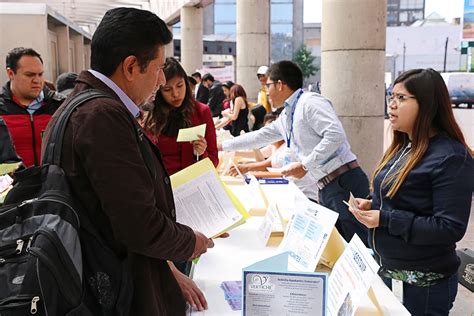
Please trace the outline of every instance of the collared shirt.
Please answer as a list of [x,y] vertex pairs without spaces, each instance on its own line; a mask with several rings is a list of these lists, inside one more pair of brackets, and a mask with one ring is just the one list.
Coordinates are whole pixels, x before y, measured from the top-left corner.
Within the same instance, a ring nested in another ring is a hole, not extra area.
[[302,93],[303,93],[301,88],[295,91],[286,101],[285,99],[284,106],[285,112],[287,113],[286,118],[286,124],[287,142],[286,144],[288,147],[288,143],[294,135],[294,118],[292,114],[294,111],[300,98]]
[[197,99],[197,95],[198,93],[199,87],[201,84],[200,82],[196,84],[195,87],[194,98]]
[[41,91],[38,97],[32,101],[29,105],[25,106],[21,104],[16,96],[12,94],[12,100],[19,105],[25,108],[31,115],[42,106],[44,99],[44,93],[45,92]]
[[[292,140],[290,145],[302,163],[307,167],[309,172],[316,181],[324,177],[342,165],[354,160],[356,156],[352,153],[343,128],[332,106],[331,102],[319,94],[311,92],[304,92],[296,104],[294,115]],[[285,109],[277,120],[255,132],[247,133],[236,138],[223,142],[223,150],[235,150],[259,148],[271,143],[285,139],[286,133],[289,129],[288,120],[291,113],[289,109]],[[290,106],[297,96],[299,90],[296,90],[286,101]]]
[[115,92],[122,102],[134,117],[139,117],[140,115],[140,110],[138,107],[128,96],[118,85],[109,78],[97,71],[90,69],[89,72],[104,83]]

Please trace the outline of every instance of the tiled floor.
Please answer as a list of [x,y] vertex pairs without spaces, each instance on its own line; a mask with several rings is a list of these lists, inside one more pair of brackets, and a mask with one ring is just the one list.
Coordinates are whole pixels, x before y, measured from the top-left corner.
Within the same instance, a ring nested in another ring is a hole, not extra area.
[[[450,315],[457,316],[467,316],[474,315],[474,293],[470,291],[462,285],[460,283],[458,287],[458,292],[454,306],[451,311]],[[474,196],[473,201],[471,207],[471,213],[470,217],[467,231],[463,239],[458,243],[457,248],[469,248],[474,250]]]

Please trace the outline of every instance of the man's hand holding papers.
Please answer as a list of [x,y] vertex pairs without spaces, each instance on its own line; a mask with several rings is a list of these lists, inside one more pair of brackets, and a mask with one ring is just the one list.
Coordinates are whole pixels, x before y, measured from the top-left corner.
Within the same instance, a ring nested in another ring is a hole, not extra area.
[[198,231],[194,231],[196,239],[194,250],[192,256],[188,259],[192,260],[195,259],[199,257],[206,252],[208,248],[212,248],[214,247],[214,243],[211,239],[206,237],[205,235]]

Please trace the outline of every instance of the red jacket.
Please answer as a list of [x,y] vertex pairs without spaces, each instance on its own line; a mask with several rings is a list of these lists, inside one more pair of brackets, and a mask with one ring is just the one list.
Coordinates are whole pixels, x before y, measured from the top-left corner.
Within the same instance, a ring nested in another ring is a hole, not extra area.
[[15,102],[12,96],[10,88],[10,82],[7,82],[3,87],[0,97],[0,116],[5,122],[12,138],[17,154],[21,157],[23,164],[27,167],[34,165],[39,165],[41,160],[41,142],[42,135],[52,115],[66,98],[62,95],[50,90],[45,86],[43,90],[45,98],[41,107],[32,114],[27,111],[25,107]]
[[[196,157],[193,152],[193,145],[189,142],[176,142],[176,136],[173,137],[162,135],[157,138],[151,137],[160,150],[166,168],[169,174],[171,175],[191,165],[196,162]],[[207,142],[207,147],[205,153],[198,158],[203,159],[209,157],[216,168],[218,164],[218,152],[215,128],[210,109],[207,105],[201,103],[195,100],[195,110],[192,117],[192,126],[197,126],[206,123],[206,133],[205,138]]]

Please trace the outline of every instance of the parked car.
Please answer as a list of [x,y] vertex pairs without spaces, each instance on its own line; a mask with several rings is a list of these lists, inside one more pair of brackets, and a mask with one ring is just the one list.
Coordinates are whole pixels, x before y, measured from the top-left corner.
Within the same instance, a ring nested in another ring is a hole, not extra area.
[[466,105],[468,109],[473,107],[474,101],[474,73],[458,72],[453,72],[451,73],[441,73],[441,77],[442,76],[448,88],[451,99],[453,106],[458,107],[461,105]]

